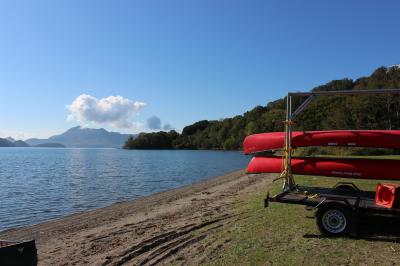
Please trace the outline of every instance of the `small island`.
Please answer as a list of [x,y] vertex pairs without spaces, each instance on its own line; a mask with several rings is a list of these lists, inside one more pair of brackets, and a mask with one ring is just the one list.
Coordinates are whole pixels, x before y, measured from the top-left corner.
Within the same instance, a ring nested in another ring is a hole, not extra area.
[[55,148],[65,148],[66,146],[62,144],[58,143],[41,143],[43,144],[39,144],[31,147],[36,147],[41,148],[39,147]]

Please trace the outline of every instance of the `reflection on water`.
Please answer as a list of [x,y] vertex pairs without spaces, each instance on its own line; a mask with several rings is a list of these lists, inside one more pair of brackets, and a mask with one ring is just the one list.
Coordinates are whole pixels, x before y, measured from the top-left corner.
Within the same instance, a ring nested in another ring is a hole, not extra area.
[[23,148],[0,148],[0,230],[20,226],[32,224],[77,212],[109,205],[116,202],[134,198],[185,185],[205,178],[222,174],[245,167],[248,161],[247,157],[238,152],[204,151],[131,151],[115,149],[79,149]]

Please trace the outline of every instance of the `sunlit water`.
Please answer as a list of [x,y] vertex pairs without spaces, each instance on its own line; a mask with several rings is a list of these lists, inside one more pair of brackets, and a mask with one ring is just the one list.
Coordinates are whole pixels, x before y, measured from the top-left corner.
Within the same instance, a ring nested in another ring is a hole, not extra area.
[[244,168],[250,159],[239,152],[207,151],[160,151],[105,149],[62,149],[40,148],[0,148],[0,231],[11,228],[33,224],[78,212],[106,206],[116,202],[132,199],[188,184],[235,170]]

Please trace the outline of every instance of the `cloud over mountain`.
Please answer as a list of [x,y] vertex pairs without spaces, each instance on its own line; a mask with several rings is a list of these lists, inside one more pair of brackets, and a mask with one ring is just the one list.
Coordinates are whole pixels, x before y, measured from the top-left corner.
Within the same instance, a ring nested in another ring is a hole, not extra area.
[[117,128],[133,128],[137,123],[132,122],[133,116],[147,104],[138,101],[134,101],[118,96],[110,96],[105,98],[99,99],[93,96],[85,94],[81,94],[69,105],[66,106],[70,113],[67,120],[74,121],[74,120],[83,125],[91,123],[104,124],[108,124]]

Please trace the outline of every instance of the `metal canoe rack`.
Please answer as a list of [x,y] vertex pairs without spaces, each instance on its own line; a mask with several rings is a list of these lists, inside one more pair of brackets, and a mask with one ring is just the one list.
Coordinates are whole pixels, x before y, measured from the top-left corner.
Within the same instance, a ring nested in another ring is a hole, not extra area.
[[[284,121],[285,125],[285,133],[283,163],[283,170],[280,176],[284,181],[283,186],[283,191],[291,191],[296,188],[296,184],[292,173],[291,164],[292,154],[293,150],[291,142],[292,142],[292,127],[294,122],[293,119],[305,109],[316,97],[321,96],[350,96],[359,95],[382,94],[400,94],[400,89],[377,89],[373,90],[357,90],[335,91],[302,92],[288,93],[286,101],[286,120]],[[295,97],[307,97],[305,101],[292,113],[292,99]]]
[[[375,191],[363,191],[357,188],[354,184],[347,182],[340,182],[332,188],[313,187],[301,186],[296,184],[292,173],[291,162],[293,149],[292,144],[292,135],[293,119],[299,114],[318,96],[356,95],[379,94],[400,94],[400,89],[381,89],[377,90],[361,90],[307,92],[289,93],[287,96],[287,108],[285,124],[285,132],[283,162],[283,168],[280,178],[284,179],[282,192],[272,197],[268,194],[264,201],[264,207],[268,207],[269,202],[303,205],[306,206],[306,210],[316,211],[315,215],[318,228],[322,234],[335,237],[356,233],[359,219],[364,216],[383,216],[395,218],[400,218],[400,208],[388,208],[375,204]],[[307,97],[293,113],[292,111],[292,99],[299,96],[302,97]]]

